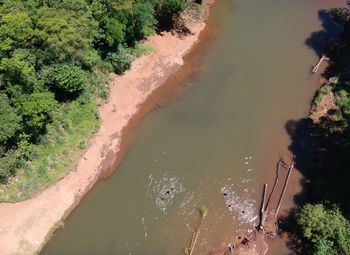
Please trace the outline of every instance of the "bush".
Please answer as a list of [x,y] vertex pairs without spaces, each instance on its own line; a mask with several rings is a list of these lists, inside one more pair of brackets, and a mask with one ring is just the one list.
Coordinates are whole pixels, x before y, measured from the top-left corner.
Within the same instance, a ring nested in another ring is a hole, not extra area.
[[136,21],[135,25],[135,29],[136,39],[142,39],[153,34],[155,30],[156,24],[157,26],[157,21],[154,16],[155,11],[154,6],[152,3],[148,2],[145,2],[138,4],[135,9],[135,16],[134,18]]
[[161,0],[163,1],[159,1],[157,8],[157,15],[162,27],[171,27],[172,23],[172,19],[174,15],[177,15],[182,11],[186,9],[187,5],[185,0]]
[[153,50],[152,46],[146,44],[136,43],[134,47],[131,50],[132,55],[136,57],[136,58],[140,57],[144,55],[147,55],[154,51],[154,48]]
[[29,95],[24,96],[20,99],[19,106],[19,112],[22,116],[24,123],[28,130],[32,134],[37,135],[45,125],[49,117],[49,113],[58,106],[58,104],[54,97],[53,93],[49,92],[36,92]]
[[55,87],[69,93],[72,93],[82,91],[84,87],[84,83],[86,82],[88,76],[86,72],[79,67],[71,64],[55,64],[43,70],[42,75],[43,80],[44,79],[45,83],[52,87]]
[[16,153],[16,151],[11,150],[2,155],[0,155],[0,183],[5,183],[10,176],[15,173],[16,169],[21,166],[21,161],[19,157],[18,158],[18,153]]
[[118,74],[122,74],[131,67],[131,64],[133,59],[132,55],[128,49],[124,47],[120,46],[117,52],[108,54],[107,59],[112,65],[113,67],[114,72]]
[[17,113],[17,112],[14,108],[9,105],[9,101],[7,96],[4,94],[0,94],[0,145],[5,143],[15,135],[17,131],[18,131],[22,128],[21,125],[21,118]]

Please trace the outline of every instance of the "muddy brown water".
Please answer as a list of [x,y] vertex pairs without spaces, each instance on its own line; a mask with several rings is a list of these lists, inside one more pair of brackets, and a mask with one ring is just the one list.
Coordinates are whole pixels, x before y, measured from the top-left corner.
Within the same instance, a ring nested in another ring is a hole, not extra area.
[[[183,249],[189,245],[193,231],[199,220],[198,208],[203,205],[209,209],[194,254],[205,254],[210,250],[225,246],[227,241],[250,231],[257,222],[262,189],[265,182],[272,182],[276,162],[280,153],[290,155],[288,148],[292,141],[286,130],[287,120],[298,120],[307,114],[311,99],[320,77],[310,74],[311,68],[318,58],[314,49],[304,42],[314,33],[327,28],[319,17],[318,10],[343,5],[345,1],[307,0],[221,0],[212,11],[211,19],[215,28],[215,39],[209,40],[210,36],[187,57],[185,69],[170,80],[171,87],[153,99],[160,107],[147,114],[137,129],[132,145],[118,169],[110,178],[99,182],[67,219],[64,226],[43,249],[42,255],[66,255],[113,254],[172,255],[183,254]],[[282,209],[293,205],[293,195],[301,190],[299,183],[300,174],[296,172]],[[284,242],[280,241],[272,245],[269,254],[281,255],[290,253]],[[328,35],[321,32],[313,35],[312,45]],[[176,95],[177,100],[166,100]]]

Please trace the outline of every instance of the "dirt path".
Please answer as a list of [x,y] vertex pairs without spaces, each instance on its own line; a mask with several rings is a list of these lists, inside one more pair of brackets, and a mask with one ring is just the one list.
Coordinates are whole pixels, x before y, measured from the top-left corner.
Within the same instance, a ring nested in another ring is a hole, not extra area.
[[121,160],[118,156],[123,130],[132,118],[139,110],[140,106],[151,94],[157,88],[173,73],[183,64],[183,57],[197,41],[200,33],[205,26],[204,21],[193,21],[189,27],[193,33],[181,39],[169,33],[153,36],[146,42],[154,48],[154,52],[149,55],[141,57],[133,62],[132,68],[123,75],[113,77],[109,100],[99,110],[101,121],[101,126],[99,130],[90,140],[88,148],[77,164],[76,168],[60,181],[32,199],[17,203],[0,203],[0,255],[21,254],[32,254],[39,251],[46,242],[53,230],[61,220],[65,218],[94,184],[102,171],[107,171],[115,166],[116,162]]

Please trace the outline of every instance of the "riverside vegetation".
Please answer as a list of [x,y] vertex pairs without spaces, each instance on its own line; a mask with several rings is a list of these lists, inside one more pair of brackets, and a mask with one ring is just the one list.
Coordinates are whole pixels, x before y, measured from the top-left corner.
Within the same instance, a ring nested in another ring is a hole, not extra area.
[[[308,203],[299,212],[293,213],[291,218],[295,220],[291,230],[292,234],[299,242],[293,242],[301,244],[294,247],[297,254],[332,255],[350,255],[350,204],[349,200],[350,188],[349,182],[350,178],[349,168],[350,162],[350,74],[350,20],[349,9],[341,8],[324,12],[339,24],[343,26],[344,30],[339,40],[331,42],[325,51],[330,60],[329,65],[323,75],[327,81],[316,93],[313,102],[310,118],[301,122],[295,126],[292,149],[299,147],[299,151],[307,141],[313,140],[315,145],[314,158],[311,165],[305,169],[305,175],[310,182],[305,183]],[[316,120],[312,116],[317,113],[317,108],[319,104],[326,105],[326,113]],[[299,135],[303,136],[304,141],[296,142]],[[305,132],[305,122],[310,132]]]
[[153,50],[148,46],[144,46],[140,41],[153,34],[156,30],[171,29],[180,13],[190,5],[198,8],[201,1],[177,0],[5,0],[0,2],[0,201],[17,201],[25,199],[56,181],[73,168],[92,133],[100,126],[97,108],[100,102],[108,97],[108,83],[111,71],[120,74],[129,68],[133,59]]

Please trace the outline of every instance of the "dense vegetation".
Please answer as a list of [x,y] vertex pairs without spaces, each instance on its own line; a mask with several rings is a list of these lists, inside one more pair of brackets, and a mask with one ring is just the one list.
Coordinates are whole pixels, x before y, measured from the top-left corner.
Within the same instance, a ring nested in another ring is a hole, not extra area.
[[[329,109],[328,113],[318,122],[306,121],[311,126],[309,136],[315,143],[313,164],[305,170],[305,175],[311,181],[305,184],[307,191],[307,198],[308,202],[296,216],[296,221],[299,233],[303,240],[304,246],[298,253],[303,254],[326,255],[350,255],[350,202],[349,198],[350,190],[350,173],[349,169],[350,163],[350,61],[350,27],[349,10],[342,8],[327,12],[334,20],[344,26],[344,31],[339,40],[331,43],[327,48],[326,52],[330,59],[330,64],[323,76],[329,81],[316,94],[313,103],[318,104],[328,93],[333,93],[335,100],[333,109]],[[300,141],[300,144],[304,144],[311,139],[305,138],[305,128],[300,128],[299,132],[303,137],[304,141]],[[297,140],[298,133],[293,136]]]
[[120,75],[129,68],[134,57],[146,50],[138,42],[163,27],[171,27],[174,17],[186,8],[187,1],[182,0],[4,0],[0,2],[0,185],[0,200],[16,200],[30,196],[31,192],[56,179],[65,171],[74,164],[77,148],[83,149],[90,134],[97,128],[99,123],[97,113],[98,98],[106,98],[108,94],[108,73],[113,71]]

